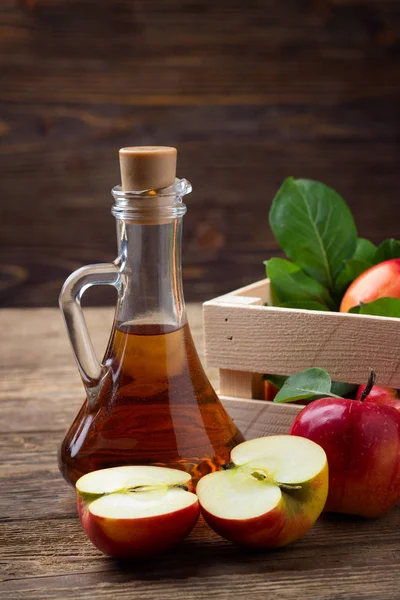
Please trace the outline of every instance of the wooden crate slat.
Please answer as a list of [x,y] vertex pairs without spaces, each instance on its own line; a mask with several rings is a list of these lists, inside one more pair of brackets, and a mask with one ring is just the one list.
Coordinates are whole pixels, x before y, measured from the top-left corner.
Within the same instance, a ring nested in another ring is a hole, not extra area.
[[290,426],[296,416],[303,407],[298,405],[290,404],[275,404],[271,402],[252,400],[244,400],[237,398],[225,396],[220,396],[223,404],[233,419],[240,427],[242,433],[246,439],[259,438],[267,435],[288,434]]
[[[366,382],[369,367],[377,371],[377,384],[398,388],[400,384],[400,320],[390,318],[354,315],[334,312],[323,312],[281,308],[252,304],[247,306],[234,301],[236,297],[234,292],[227,301],[226,296],[207,302],[203,305],[204,317],[205,355],[208,366],[229,370],[288,375],[315,366],[326,369],[334,380],[357,384]],[[265,295],[268,282],[264,280],[246,288],[247,297]]]

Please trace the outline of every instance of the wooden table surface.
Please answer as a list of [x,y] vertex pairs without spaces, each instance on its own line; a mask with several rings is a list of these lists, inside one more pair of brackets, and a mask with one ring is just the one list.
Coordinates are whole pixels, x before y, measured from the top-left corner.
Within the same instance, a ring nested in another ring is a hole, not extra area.
[[[280,550],[260,553],[240,549],[223,540],[200,521],[191,535],[180,547],[163,556],[144,562],[121,562],[103,556],[86,539],[76,514],[74,492],[59,475],[56,460],[57,447],[82,402],[83,391],[66,337],[60,314],[56,309],[16,309],[0,311],[2,374],[0,392],[1,411],[0,510],[0,595],[3,600],[30,599],[149,599],[252,598],[348,600],[364,598],[382,600],[400,598],[400,506],[378,521],[328,515],[321,518],[313,529],[297,544]],[[105,346],[112,318],[111,309],[91,309],[87,314],[96,347]],[[188,311],[195,339],[201,351],[201,311],[199,305],[191,305]],[[249,417],[241,413],[235,417],[245,431],[249,426]]]

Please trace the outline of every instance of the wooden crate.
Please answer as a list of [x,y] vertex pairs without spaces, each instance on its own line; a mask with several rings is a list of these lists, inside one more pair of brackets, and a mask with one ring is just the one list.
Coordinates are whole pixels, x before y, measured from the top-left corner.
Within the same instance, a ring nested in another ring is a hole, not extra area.
[[205,353],[207,366],[219,368],[220,380],[219,394],[232,415],[240,421],[241,411],[251,410],[253,421],[259,423],[259,434],[287,432],[292,420],[302,407],[291,404],[278,404],[262,401],[262,373],[288,375],[313,367],[326,368],[333,380],[357,384],[366,383],[370,367],[377,372],[377,384],[396,388],[400,388],[400,319],[349,314],[345,313],[312,311],[265,306],[270,300],[270,288],[268,278],[202,304],[203,305]]

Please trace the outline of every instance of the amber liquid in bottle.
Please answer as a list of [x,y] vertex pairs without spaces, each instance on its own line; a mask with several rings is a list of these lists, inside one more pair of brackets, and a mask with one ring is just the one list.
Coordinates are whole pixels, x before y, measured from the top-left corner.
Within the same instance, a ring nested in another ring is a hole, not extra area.
[[231,449],[244,439],[226,413],[205,374],[194,346],[188,325],[175,329],[167,325],[128,325],[115,328],[104,361],[109,370],[97,399],[93,406],[86,400],[60,448],[60,468],[65,478],[74,484],[81,475],[93,470],[116,466],[133,464],[158,465],[181,469],[190,472],[195,483],[202,476],[219,468],[221,464],[229,461]]

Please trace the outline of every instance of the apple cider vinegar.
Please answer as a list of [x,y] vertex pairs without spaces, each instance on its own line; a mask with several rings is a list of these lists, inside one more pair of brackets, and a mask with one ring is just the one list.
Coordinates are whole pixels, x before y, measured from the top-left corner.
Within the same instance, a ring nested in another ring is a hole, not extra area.
[[[122,186],[113,190],[115,201],[113,213],[117,220],[119,256],[114,263],[87,266],[73,273],[64,285],[60,300],[67,328],[86,392],[86,400],[61,445],[59,453],[60,470],[67,481],[73,485],[83,474],[99,469],[125,465],[155,465],[181,469],[191,474],[194,482],[228,462],[231,449],[244,439],[226,412],[207,378],[196,351],[187,321],[182,289],[181,266],[181,222],[186,210],[181,197],[192,189],[187,181],[175,179],[176,150],[171,148],[134,148],[120,150]],[[89,285],[108,284],[117,288],[119,297],[113,329],[104,359],[99,363],[94,352],[80,305],[81,295]]]
[[60,459],[64,477],[74,483],[84,473],[107,467],[136,464],[165,466],[189,471],[195,480],[216,469],[229,460],[230,450],[243,439],[225,411],[206,377],[194,346],[188,324],[172,332],[158,325],[117,327],[106,361],[109,371],[97,400],[92,406],[86,401],[62,445]]

